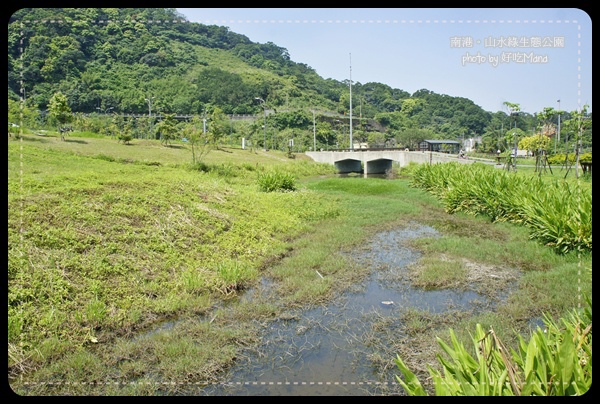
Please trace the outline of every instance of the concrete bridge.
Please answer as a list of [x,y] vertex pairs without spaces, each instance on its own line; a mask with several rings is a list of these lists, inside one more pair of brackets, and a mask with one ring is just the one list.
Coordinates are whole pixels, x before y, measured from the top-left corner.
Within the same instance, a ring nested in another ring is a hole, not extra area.
[[476,160],[460,158],[456,155],[452,154],[426,151],[410,151],[395,149],[372,150],[364,149],[354,149],[356,150],[306,152],[305,154],[317,162],[335,165],[339,173],[349,173],[354,172],[368,174],[382,174],[391,169],[395,165],[401,167],[405,166],[412,162],[417,163],[441,163],[454,161],[465,164],[473,163]]

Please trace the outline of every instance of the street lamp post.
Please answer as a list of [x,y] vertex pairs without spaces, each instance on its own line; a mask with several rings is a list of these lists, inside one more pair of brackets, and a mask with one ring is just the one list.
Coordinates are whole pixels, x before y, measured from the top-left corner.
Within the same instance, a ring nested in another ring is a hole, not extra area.
[[560,141],[560,132],[561,116],[560,111],[560,100],[561,99],[557,100],[558,106],[558,123],[557,136],[557,140],[555,143],[555,152],[556,154],[556,149],[557,143],[561,142]]
[[514,155],[513,166],[513,170],[516,171],[517,148],[517,133],[516,128],[517,130],[517,125],[516,120],[517,122],[517,116],[520,114],[517,112],[512,112],[511,115],[514,116],[514,133],[513,131],[514,139],[514,147],[513,151]]
[[255,97],[256,100],[260,101],[263,108],[264,116],[264,123],[263,128],[264,126],[264,148],[265,152],[267,150],[266,139],[266,105],[265,101],[261,98],[259,97]]

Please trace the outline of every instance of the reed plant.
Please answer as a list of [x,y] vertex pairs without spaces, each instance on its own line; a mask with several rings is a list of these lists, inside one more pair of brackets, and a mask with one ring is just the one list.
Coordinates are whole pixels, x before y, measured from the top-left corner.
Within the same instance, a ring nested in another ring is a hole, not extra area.
[[579,182],[566,181],[562,179],[520,175],[479,163],[468,166],[452,162],[429,165],[422,164],[412,170],[413,175],[411,179],[413,186],[423,188],[441,200],[448,213],[464,212],[468,214],[488,216],[493,222],[509,222],[525,226],[529,229],[531,237],[563,254],[576,250],[592,252],[592,204],[591,187],[582,186]]
[[[528,341],[519,334],[519,350],[508,349],[492,329],[485,330],[481,324],[477,324],[475,332],[472,336],[473,348],[470,352],[458,339],[453,330],[450,330],[450,344],[438,338],[438,343],[444,353],[436,355],[442,367],[443,373],[429,365],[429,372],[434,384],[434,392],[436,396],[579,396],[588,392],[592,383],[592,311],[591,298],[587,298],[587,304],[585,308],[573,311],[559,323],[548,317],[544,318],[545,328],[538,327]],[[395,362],[403,377],[396,376],[398,382],[410,396],[424,396],[429,395],[417,377],[404,362],[398,354]]]

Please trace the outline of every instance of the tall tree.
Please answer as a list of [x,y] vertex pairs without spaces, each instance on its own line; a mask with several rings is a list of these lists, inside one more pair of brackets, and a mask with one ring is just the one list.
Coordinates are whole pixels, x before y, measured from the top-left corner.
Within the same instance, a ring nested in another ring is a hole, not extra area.
[[553,122],[554,117],[557,115],[557,111],[551,107],[545,107],[542,111],[536,114],[538,120],[538,124],[537,131],[542,135],[549,137],[555,136],[557,132],[556,130],[556,126]]

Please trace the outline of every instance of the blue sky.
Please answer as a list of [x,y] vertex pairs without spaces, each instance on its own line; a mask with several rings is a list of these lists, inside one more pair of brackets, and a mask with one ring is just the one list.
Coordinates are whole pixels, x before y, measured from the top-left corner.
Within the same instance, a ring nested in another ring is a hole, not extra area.
[[412,93],[423,88],[439,94],[468,98],[488,112],[507,111],[505,102],[520,104],[521,111],[533,114],[549,107],[573,112],[586,105],[591,113],[592,61],[591,18],[584,10],[573,8],[264,8],[177,8],[189,22],[225,26],[257,43],[271,42],[288,50],[291,60],[311,66],[321,77],[362,83],[377,82]]

